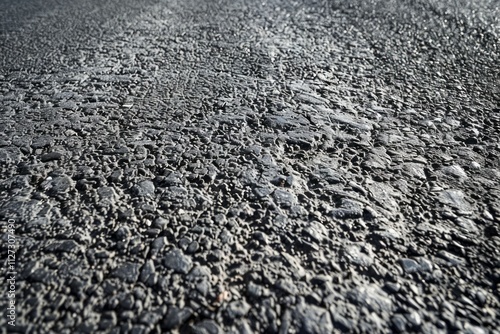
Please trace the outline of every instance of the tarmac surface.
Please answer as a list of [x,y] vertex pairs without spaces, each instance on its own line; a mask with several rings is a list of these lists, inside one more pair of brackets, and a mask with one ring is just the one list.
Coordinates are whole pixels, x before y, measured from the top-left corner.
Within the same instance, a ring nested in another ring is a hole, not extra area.
[[376,0],[328,1],[170,0],[0,1],[0,218],[2,223],[0,325],[3,333],[389,333],[394,332],[500,334],[500,3],[495,0]]

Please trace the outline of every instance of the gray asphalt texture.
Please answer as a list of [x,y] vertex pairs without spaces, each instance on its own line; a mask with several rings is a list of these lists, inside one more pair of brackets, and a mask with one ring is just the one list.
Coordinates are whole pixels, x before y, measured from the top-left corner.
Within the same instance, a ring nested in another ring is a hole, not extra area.
[[8,290],[6,267],[9,220],[15,223],[15,284],[16,326],[8,325],[6,293],[0,301],[2,332],[35,333],[334,333],[500,333],[500,4],[494,0],[362,0],[342,1],[152,0],[0,1],[0,217],[2,221],[2,292]]

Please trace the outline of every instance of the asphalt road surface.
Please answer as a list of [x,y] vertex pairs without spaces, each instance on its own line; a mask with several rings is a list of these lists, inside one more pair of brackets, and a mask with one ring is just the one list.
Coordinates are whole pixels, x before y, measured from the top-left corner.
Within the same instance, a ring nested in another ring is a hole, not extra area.
[[395,332],[500,334],[500,3],[496,0],[378,0],[326,1],[172,0],[118,1],[0,0],[0,218],[2,222],[1,332],[24,333],[330,333],[334,332],[377,333]]

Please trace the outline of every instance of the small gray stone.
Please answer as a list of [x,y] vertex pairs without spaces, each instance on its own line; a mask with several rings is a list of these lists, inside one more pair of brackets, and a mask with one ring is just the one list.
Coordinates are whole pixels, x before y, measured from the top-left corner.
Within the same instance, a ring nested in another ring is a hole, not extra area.
[[406,319],[407,319],[409,324],[415,328],[419,327],[422,323],[422,321],[421,317],[419,313],[415,311],[412,312],[406,315]]
[[238,300],[232,302],[228,305],[226,310],[227,316],[231,319],[233,319],[245,316],[248,312],[250,310],[250,306],[246,301],[242,300]]
[[354,325],[352,321],[347,319],[341,315],[337,313],[332,314],[333,323],[334,327],[338,329],[342,332],[344,333],[349,332],[353,329]]
[[472,161],[470,164],[470,168],[473,170],[479,170],[481,169],[481,165],[477,162],[476,161]]
[[302,299],[299,304],[295,308],[293,314],[293,318],[299,325],[300,330],[298,331],[301,333],[333,333],[333,324],[331,319],[330,312],[323,308],[314,305],[308,304],[307,305]]
[[156,325],[161,318],[162,318],[160,314],[156,313],[157,312],[144,311],[139,318],[139,322],[147,326],[151,326],[152,327]]
[[373,262],[373,257],[367,254],[361,252],[360,246],[356,245],[349,245],[351,246],[346,246],[343,251],[343,255],[344,259],[351,263],[357,264],[358,265],[367,267],[371,265]]
[[113,187],[105,186],[104,187],[100,187],[97,191],[98,194],[101,200],[105,200],[112,201],[116,200],[118,197]]
[[127,293],[121,299],[119,305],[123,310],[132,310],[135,300],[133,295],[129,293]]
[[258,187],[253,189],[254,194],[260,199],[264,198],[270,195],[273,191],[271,188],[267,187]]
[[483,306],[485,305],[487,301],[487,297],[485,292],[481,290],[478,290],[476,293],[476,299],[479,306]]
[[298,293],[298,290],[296,284],[289,278],[281,278],[276,282],[275,287],[291,295],[294,295]]
[[423,258],[419,258],[418,261],[420,266],[419,271],[424,272],[431,272],[433,268],[433,263],[427,259]]
[[330,184],[335,184],[340,183],[342,179],[339,173],[338,173],[332,169],[327,167],[323,167],[316,171],[315,175],[318,181],[322,181],[323,180]]
[[209,277],[211,276],[211,272],[209,268],[206,266],[201,266],[197,265],[199,266],[194,267],[191,271],[187,277],[190,280],[194,280],[198,278]]
[[297,259],[297,257],[291,255],[285,252],[282,252],[281,255],[283,257],[285,265],[287,265],[290,269],[292,271],[292,275],[298,278],[302,278],[306,275],[306,271],[302,266],[299,259]]
[[117,154],[115,155],[123,154],[127,154],[131,151],[126,146],[122,146],[122,147],[115,148],[112,152],[112,154]]
[[145,283],[148,281],[149,277],[153,275],[155,272],[155,266],[153,260],[149,259],[144,264],[141,270],[140,277],[140,281],[144,283]]
[[273,194],[273,196],[275,200],[278,205],[282,205],[284,207],[289,207],[293,205],[297,204],[297,197],[293,194],[287,191],[279,189],[276,189]]
[[443,250],[442,250],[437,253],[438,256],[446,261],[448,265],[453,266],[461,265],[465,265],[466,261],[462,258]]
[[151,247],[152,250],[159,250],[163,249],[168,242],[166,237],[158,237],[152,242]]
[[146,326],[142,325],[134,325],[131,329],[129,333],[132,334],[146,334],[150,332]]
[[471,219],[463,218],[464,217],[459,217],[455,219],[455,223],[464,231],[471,233],[476,233],[480,231],[480,230],[475,222]]
[[122,179],[123,175],[123,171],[120,169],[121,170],[117,170],[113,171],[109,177],[109,181],[113,183],[119,183]]
[[150,180],[146,180],[140,182],[134,186],[132,190],[133,190],[134,195],[140,197],[150,197],[154,196],[155,192],[155,188],[154,183]]
[[238,332],[241,334],[253,334],[254,332],[248,323],[248,321],[244,319],[240,319],[239,322],[238,328]]
[[196,241],[191,242],[188,247],[186,251],[187,253],[192,254],[196,253],[198,251],[199,247],[199,243],[195,240]]
[[467,202],[465,198],[465,194],[462,192],[463,191],[450,189],[451,190],[445,190],[440,193],[439,199],[442,203],[463,211],[470,211],[471,209],[471,205]]
[[16,163],[20,161],[21,159],[21,151],[16,147],[7,147],[5,148],[0,148],[0,164],[7,164]]
[[488,332],[488,331],[481,327],[472,325],[468,323],[467,322],[464,326],[464,330],[462,332],[465,334],[487,334]]
[[183,254],[180,249],[173,249],[167,253],[163,259],[163,262],[166,267],[180,273],[187,274],[192,267],[192,262],[191,258]]
[[161,217],[159,217],[155,219],[152,225],[152,227],[157,228],[161,230],[163,230],[168,226],[169,222],[169,221]]
[[176,306],[171,306],[168,310],[167,314],[165,316],[161,326],[163,330],[170,330],[176,328],[184,323],[192,316],[193,312],[189,307],[181,309]]
[[445,174],[459,179],[466,179],[467,177],[467,175],[465,171],[458,165],[453,165],[451,166],[443,167],[441,171]]
[[116,241],[123,241],[128,239],[131,237],[131,233],[129,227],[125,225],[124,226],[120,226],[116,231],[113,236]]
[[403,164],[403,170],[407,173],[404,173],[408,176],[423,180],[427,178],[424,170],[424,166],[423,164],[415,163],[407,163]]
[[253,238],[256,240],[260,241],[261,244],[266,245],[268,244],[268,238],[266,234],[264,232],[260,231],[256,231],[255,233],[254,231]]
[[71,101],[62,101],[58,103],[58,106],[64,109],[71,110],[76,110],[78,107],[76,103],[77,102]]
[[263,292],[263,287],[254,283],[255,282],[249,282],[247,286],[247,295],[250,297],[255,298],[259,298],[262,296]]
[[57,240],[59,241],[55,241],[48,246],[46,247],[46,251],[52,252],[71,253],[75,252],[80,249],[81,249],[80,245],[73,240]]
[[402,333],[406,331],[407,319],[401,314],[395,314],[391,319],[392,326],[395,331],[399,333]]
[[406,258],[404,258],[400,260],[400,262],[405,272],[409,273],[413,273],[418,271],[420,267],[420,266],[415,260]]
[[69,177],[65,175],[60,175],[62,176],[49,177],[42,183],[42,187],[46,190],[49,195],[59,195],[64,194],[68,192],[73,188],[74,184],[73,180]]
[[361,202],[351,200],[344,197],[341,201],[341,206],[330,211],[329,214],[333,217],[340,219],[350,219],[359,218],[363,216],[364,208]]
[[137,280],[139,273],[140,264],[136,263],[127,262],[120,265],[113,271],[112,276],[120,279],[125,282],[130,283],[135,283]]
[[61,159],[63,155],[61,153],[57,152],[51,152],[49,153],[43,154],[40,159],[42,162],[46,162],[50,161],[59,160]]
[[115,312],[106,312],[101,315],[100,320],[98,325],[100,330],[111,330],[111,328],[115,327],[117,323],[117,317]]
[[50,271],[44,268],[38,268],[29,276],[29,280],[33,282],[39,282],[45,284],[49,284],[52,279],[53,281],[54,277]]
[[401,285],[397,283],[389,282],[385,282],[384,284],[384,288],[390,293],[396,293],[401,289]]
[[51,145],[53,141],[53,138],[49,136],[40,136],[40,137],[33,139],[31,146],[31,147],[36,149],[41,148],[47,147]]
[[309,237],[314,241],[318,243],[324,242],[323,241],[328,234],[327,230],[326,229],[321,223],[315,222],[311,222],[309,226],[305,228],[304,227],[303,233]]
[[384,312],[391,313],[393,306],[391,300],[386,293],[375,285],[369,285],[356,288],[348,292],[347,296],[350,301],[354,302],[359,305],[367,307],[369,310],[378,314]]
[[204,320],[202,321],[197,323],[191,327],[191,332],[194,334],[222,334],[223,332],[222,330],[217,323],[213,320]]

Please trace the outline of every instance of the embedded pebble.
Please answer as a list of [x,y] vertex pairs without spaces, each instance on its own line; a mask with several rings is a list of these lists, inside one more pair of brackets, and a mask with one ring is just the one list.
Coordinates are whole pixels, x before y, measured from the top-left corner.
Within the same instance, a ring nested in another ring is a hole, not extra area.
[[391,318],[391,322],[394,330],[399,333],[404,333],[407,329],[407,325],[406,327],[407,321],[407,320],[405,316],[401,314],[396,314]]
[[405,272],[412,273],[418,271],[420,267],[418,263],[415,260],[411,259],[403,258],[405,259],[401,259],[400,262]]
[[446,190],[441,191],[438,198],[444,204],[451,206],[451,207],[465,211],[470,211],[472,207],[467,201],[464,193],[460,190],[454,189]]
[[181,325],[187,321],[191,317],[193,313],[192,309],[188,308],[179,308],[175,306],[170,306],[166,314],[163,319],[161,326],[163,330],[171,330]]
[[351,301],[359,305],[365,307],[369,310],[376,313],[381,314],[382,312],[386,312],[390,313],[393,307],[393,303],[386,293],[375,285],[367,285],[367,286],[355,288],[347,293],[347,298]]
[[53,138],[50,136],[41,136],[34,139],[33,140],[31,144],[31,147],[36,149],[43,148],[51,146],[53,142]]
[[127,283],[133,283],[137,281],[139,273],[140,265],[141,264],[128,262],[118,266],[112,273],[113,277],[116,277]]
[[491,0],[461,1],[459,6],[448,1],[390,1],[277,1],[262,3],[238,0],[187,2],[145,0],[138,5],[131,0],[67,2],[50,1],[42,12],[29,0],[19,6],[12,0],[2,6],[0,97],[0,219],[6,223],[2,241],[16,246],[16,332],[95,333],[388,333],[495,333],[500,326],[497,298],[500,234],[499,112],[497,99],[498,9]]
[[132,190],[135,195],[139,197],[145,197],[150,196],[148,197],[154,196],[155,192],[155,187],[153,182],[149,180],[144,180],[146,181],[142,181],[134,186]]
[[341,200],[341,204],[339,208],[335,208],[328,213],[333,217],[341,219],[348,219],[359,218],[363,216],[364,209],[362,204],[356,201],[344,198]]
[[61,153],[57,152],[51,152],[49,153],[43,154],[40,159],[43,162],[47,162],[56,160],[60,160],[61,159],[63,155]]
[[233,301],[229,303],[226,310],[227,316],[231,319],[233,319],[245,316],[251,308],[249,304],[242,300],[237,300],[239,301]]
[[470,168],[474,170],[478,170],[481,169],[481,165],[477,162],[476,161],[472,161],[470,164]]
[[442,172],[447,175],[449,175],[453,177],[461,179],[465,179],[467,178],[467,174],[466,173],[462,168],[461,166],[457,165],[453,165],[451,166],[450,166],[442,168]]
[[213,320],[204,320],[194,324],[191,328],[191,333],[196,334],[221,334],[224,332],[223,331],[217,323]]
[[287,191],[279,189],[276,189],[273,194],[273,196],[277,204],[282,205],[286,207],[289,207],[293,205],[297,204],[297,199],[295,195]]
[[439,257],[447,261],[446,262],[446,263],[451,266],[464,265],[466,264],[466,261],[462,258],[460,257],[443,250],[442,250],[437,253],[437,254]]
[[333,326],[330,314],[326,309],[313,305],[307,304],[302,301],[293,309],[293,320],[299,323],[300,332],[307,333],[328,333],[333,332]]
[[156,273],[154,262],[151,260],[147,260],[142,267],[140,273],[140,277],[139,277],[141,282],[147,282],[150,277]]
[[63,176],[49,177],[41,184],[45,191],[50,195],[57,195],[64,194],[70,191],[74,186],[74,181],[69,177],[65,175],[61,175]]
[[356,245],[350,245],[352,246],[347,246],[345,247],[343,252],[343,256],[347,261],[358,265],[367,267],[371,265],[373,262],[373,257],[370,255],[362,252],[360,246]]
[[429,260],[422,258],[418,258],[418,263],[416,260],[407,258],[402,258],[404,259],[400,259],[400,263],[402,266],[405,272],[409,273],[420,272],[428,272],[432,271],[433,266],[431,262]]
[[181,250],[177,249],[173,249],[164,256],[163,260],[163,264],[168,268],[173,270],[178,273],[187,274],[192,267],[192,261],[190,257],[183,254]]

